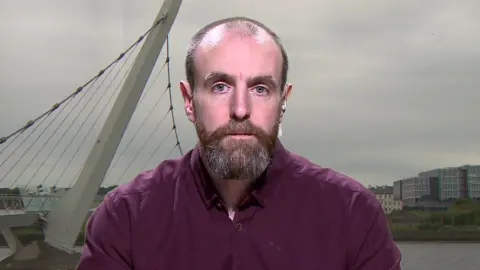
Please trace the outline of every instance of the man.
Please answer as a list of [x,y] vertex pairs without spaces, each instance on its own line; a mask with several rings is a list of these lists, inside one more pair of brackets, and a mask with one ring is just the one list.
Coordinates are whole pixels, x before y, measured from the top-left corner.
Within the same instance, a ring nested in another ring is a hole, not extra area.
[[330,169],[324,169],[286,150],[277,138],[278,130],[292,86],[287,83],[288,57],[277,35],[261,23],[245,18],[227,18],[206,26],[193,37],[186,59],[186,82],[180,82],[187,117],[195,126],[200,141],[195,148],[180,159],[164,161],[154,169],[140,174],[131,183],[124,185],[109,193],[88,222],[84,250],[77,270],[98,270],[102,269],[169,270],[182,269],[211,270],[236,269],[241,270],[290,269],[367,270],[400,270],[400,253],[391,236],[384,213],[375,196],[355,181]]

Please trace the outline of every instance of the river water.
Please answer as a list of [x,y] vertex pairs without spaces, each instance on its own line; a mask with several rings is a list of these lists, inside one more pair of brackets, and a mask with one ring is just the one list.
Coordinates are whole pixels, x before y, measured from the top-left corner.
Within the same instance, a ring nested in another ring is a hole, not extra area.
[[[403,255],[402,270],[454,270],[460,269],[463,270],[476,270],[480,269],[480,243],[474,243],[470,244],[462,243],[400,243],[399,246]],[[4,249],[0,249],[0,258],[8,254],[8,250]]]

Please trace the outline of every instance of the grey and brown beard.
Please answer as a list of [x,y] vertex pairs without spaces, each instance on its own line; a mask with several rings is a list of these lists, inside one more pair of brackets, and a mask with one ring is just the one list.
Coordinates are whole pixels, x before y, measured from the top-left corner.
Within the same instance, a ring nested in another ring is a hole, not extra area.
[[[212,178],[219,180],[245,180],[253,181],[259,178],[269,165],[275,147],[280,119],[270,132],[266,132],[260,128],[252,124],[250,120],[239,121],[232,119],[229,123],[217,129],[213,132],[207,132],[202,122],[196,121],[195,125],[200,144],[200,154],[205,165]],[[228,138],[228,134],[247,135],[253,135],[257,139],[249,140]]]

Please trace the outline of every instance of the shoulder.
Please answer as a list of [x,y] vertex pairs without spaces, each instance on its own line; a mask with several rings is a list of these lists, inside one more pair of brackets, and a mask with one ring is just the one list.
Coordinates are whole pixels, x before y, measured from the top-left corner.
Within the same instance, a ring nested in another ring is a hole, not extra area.
[[[376,259],[379,265],[385,264],[392,265],[398,264],[400,256],[389,229],[387,219],[380,202],[376,198],[375,194],[353,178],[329,168],[323,168],[317,165],[303,157],[290,153],[291,159],[289,170],[293,179],[290,190],[297,190],[297,198],[301,198],[313,209],[317,209],[317,215],[335,225],[339,233],[338,237],[342,237],[348,245],[348,253],[350,261],[361,261],[360,254],[366,258],[383,254],[384,259]],[[312,203],[316,207],[311,207]]]
[[293,192],[295,197],[295,201],[300,201],[301,206],[315,205],[319,216],[336,224],[345,232],[349,231],[352,234],[364,234],[372,227],[374,223],[385,220],[385,215],[382,206],[374,194],[355,179],[342,173],[330,168],[324,168],[310,161],[305,158],[289,152],[291,162],[289,164],[290,177],[294,181],[289,181],[288,188],[289,192]]
[[[133,262],[128,259],[139,242],[137,233],[133,238],[132,232],[145,232],[155,231],[154,229],[146,230],[138,229],[142,222],[159,216],[169,211],[157,211],[162,207],[170,207],[178,177],[184,169],[185,156],[180,159],[166,160],[153,169],[139,174],[130,182],[122,185],[111,191],[105,196],[103,201],[90,216],[85,231],[85,243],[78,269],[92,269],[96,266],[103,265],[109,265],[116,269],[129,269]],[[153,222],[156,228],[161,228],[162,224]]]
[[155,203],[158,207],[159,200],[166,202],[171,198],[173,202],[174,192],[175,188],[181,175],[185,173],[186,168],[188,168],[185,163],[189,161],[189,153],[182,157],[177,159],[169,159],[162,162],[154,168],[140,173],[132,180],[129,182],[121,185],[108,193],[105,197],[103,203],[115,206],[121,204],[128,207],[128,211],[135,215],[139,209],[144,207],[149,204]]
[[307,187],[321,197],[331,199],[335,201],[341,200],[350,206],[371,208],[376,211],[380,209],[381,211],[381,206],[373,193],[364,186],[357,180],[340,172],[330,168],[322,167],[303,157],[293,153],[289,152],[291,162],[289,164],[289,169],[293,177],[299,185]]

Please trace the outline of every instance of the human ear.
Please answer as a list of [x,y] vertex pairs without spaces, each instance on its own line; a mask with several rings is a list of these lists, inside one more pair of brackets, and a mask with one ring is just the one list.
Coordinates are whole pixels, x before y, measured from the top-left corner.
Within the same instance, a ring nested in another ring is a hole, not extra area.
[[188,119],[193,123],[195,122],[195,115],[193,105],[193,97],[192,90],[188,82],[184,81],[180,81],[180,88],[184,101],[184,106],[186,114]]
[[284,88],[282,92],[283,93],[282,96],[281,107],[281,111],[280,122],[282,118],[284,113],[285,113],[287,106],[287,101],[291,93],[293,86],[292,88],[292,84],[287,83]]

